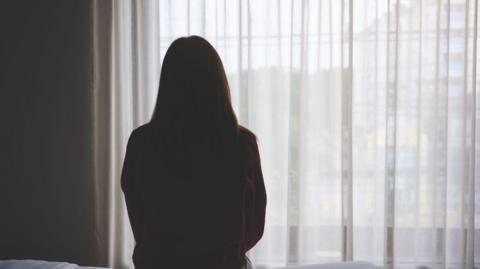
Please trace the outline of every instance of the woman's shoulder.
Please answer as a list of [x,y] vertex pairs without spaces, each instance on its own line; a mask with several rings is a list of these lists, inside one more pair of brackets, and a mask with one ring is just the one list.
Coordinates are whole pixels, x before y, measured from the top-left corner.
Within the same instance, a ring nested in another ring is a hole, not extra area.
[[131,133],[129,138],[128,143],[129,146],[138,145],[142,143],[147,137],[148,135],[151,131],[151,127],[149,123],[146,123],[134,129]]
[[239,138],[241,150],[240,150],[242,157],[246,162],[246,166],[251,167],[255,167],[260,161],[258,144],[257,143],[257,138],[255,134],[247,128],[243,126],[239,126]]
[[238,130],[239,134],[239,138],[243,141],[248,143],[252,143],[256,144],[257,139],[255,134],[247,128],[243,126],[239,125]]
[[247,128],[239,125],[239,129],[238,130],[239,134],[239,139],[240,143],[243,147],[247,149],[247,152],[250,152],[250,154],[255,153],[257,150],[258,152],[257,138],[255,134]]
[[134,134],[138,136],[140,136],[144,135],[148,132],[149,132],[151,128],[152,128],[150,123],[146,123],[144,124],[139,126],[132,131],[132,135]]

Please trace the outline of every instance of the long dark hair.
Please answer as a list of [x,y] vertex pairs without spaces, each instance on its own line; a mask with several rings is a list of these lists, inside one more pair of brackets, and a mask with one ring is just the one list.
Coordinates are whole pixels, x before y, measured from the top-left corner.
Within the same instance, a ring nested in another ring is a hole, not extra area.
[[[199,157],[203,160],[201,165],[204,169],[214,162],[221,160],[228,160],[227,155],[234,155],[238,134],[238,122],[232,106],[229,86],[223,65],[219,56],[213,46],[206,40],[198,36],[191,36],[177,39],[169,46],[163,61],[157,99],[155,109],[150,122],[159,132],[162,147],[171,158],[171,164],[176,167],[188,165],[188,163],[199,163]],[[209,152],[205,157],[205,151]]]

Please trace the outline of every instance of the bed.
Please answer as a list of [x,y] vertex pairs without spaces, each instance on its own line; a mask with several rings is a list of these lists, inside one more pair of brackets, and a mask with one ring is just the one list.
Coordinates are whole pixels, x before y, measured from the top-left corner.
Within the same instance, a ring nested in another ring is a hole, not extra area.
[[75,264],[64,262],[52,262],[37,260],[0,260],[0,269],[107,269],[100,267],[91,267],[79,266]]
[[[75,264],[64,262],[51,262],[36,260],[0,260],[0,269],[108,269],[101,267],[91,267],[79,266]],[[370,263],[364,262],[341,262],[337,263],[315,264],[310,265],[294,266],[275,268],[277,269],[377,269],[379,268]]]
[[276,268],[274,269],[377,269],[381,268],[370,263],[366,262],[362,262],[358,261],[360,262],[341,262],[333,263],[315,264],[296,266],[292,266]]

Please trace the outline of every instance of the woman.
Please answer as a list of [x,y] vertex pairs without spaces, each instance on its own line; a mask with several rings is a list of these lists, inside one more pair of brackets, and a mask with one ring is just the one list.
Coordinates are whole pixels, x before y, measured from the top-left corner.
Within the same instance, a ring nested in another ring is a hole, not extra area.
[[266,196],[256,139],[253,133],[238,124],[231,103],[228,83],[222,63],[214,48],[202,37],[193,36],[186,38],[179,38],[172,43],[165,56],[161,72],[157,101],[151,121],[133,131],[129,139],[121,179],[121,185],[125,196],[129,217],[136,243],[133,259],[136,268],[181,268],[238,269],[251,267],[244,254],[255,245],[263,235],[266,203]]

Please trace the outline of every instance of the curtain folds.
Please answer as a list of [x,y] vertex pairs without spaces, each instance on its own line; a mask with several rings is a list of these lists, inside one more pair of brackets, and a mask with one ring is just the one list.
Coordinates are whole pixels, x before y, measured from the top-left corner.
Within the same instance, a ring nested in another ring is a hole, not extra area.
[[219,52],[228,75],[234,106],[240,122],[257,133],[269,201],[264,238],[249,254],[257,269],[284,265],[349,260],[366,260],[388,268],[472,268],[480,265],[480,109],[477,91],[477,52],[478,0],[470,0],[113,0],[93,0],[93,20],[96,232],[98,263],[121,269],[131,267],[133,241],[120,187],[120,172],[127,139],[132,129],[148,121],[155,102],[162,59],[170,43],[177,37],[196,34],[205,37]]

